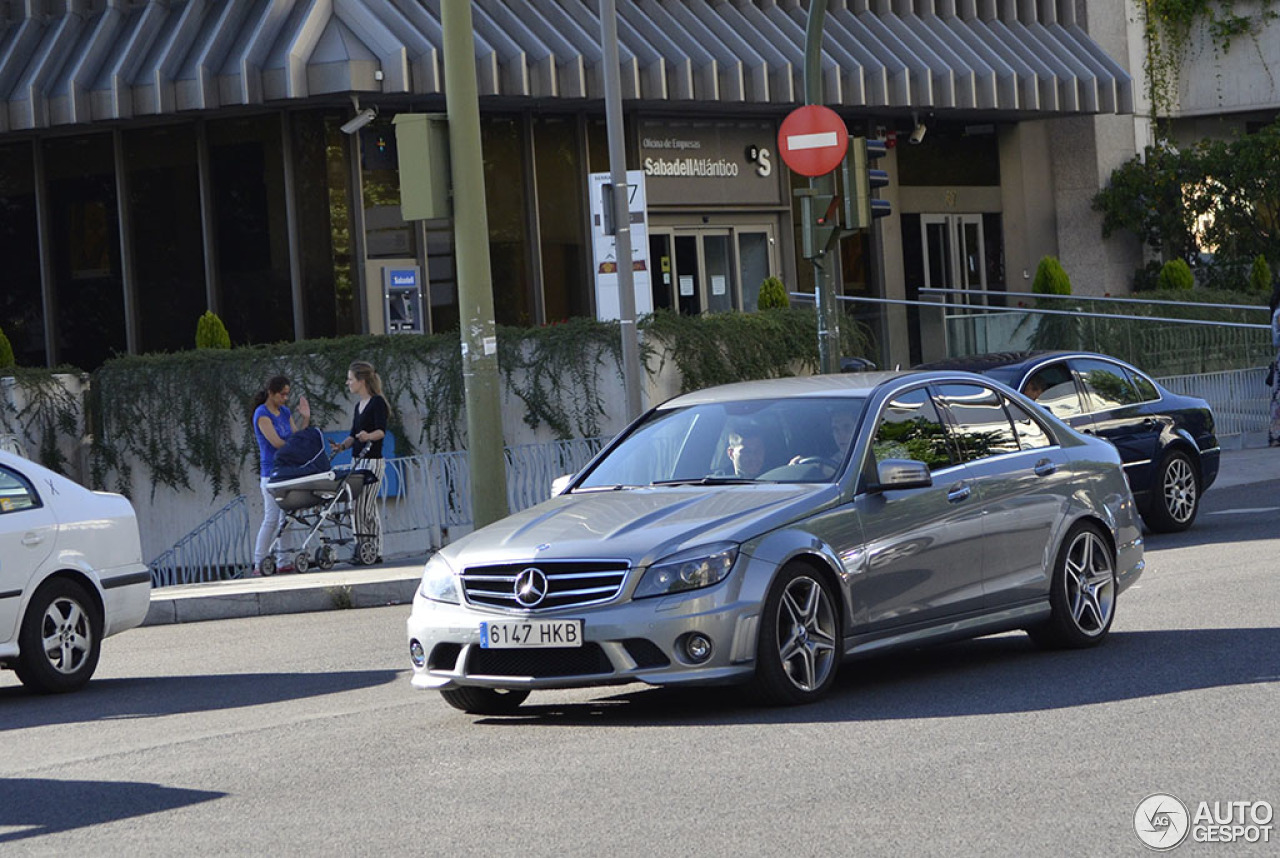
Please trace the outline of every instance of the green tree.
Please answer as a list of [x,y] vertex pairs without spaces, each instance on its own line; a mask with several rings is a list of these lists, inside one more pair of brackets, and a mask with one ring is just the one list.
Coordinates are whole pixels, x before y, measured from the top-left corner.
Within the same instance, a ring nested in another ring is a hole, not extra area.
[[1131,232],[1159,255],[1168,258],[1193,259],[1198,249],[1194,238],[1195,214],[1186,204],[1184,188],[1199,181],[1201,176],[1194,157],[1164,146],[1148,146],[1145,151],[1114,170],[1106,187],[1093,197],[1092,208],[1103,215],[1102,232],[1104,239],[1123,231]]
[[1159,289],[1166,290],[1188,291],[1194,287],[1194,278],[1188,264],[1182,259],[1178,258],[1166,262],[1162,267],[1159,274],[1157,283]]
[[1254,293],[1267,294],[1271,288],[1272,274],[1269,264],[1264,256],[1259,255],[1254,258],[1250,271],[1249,282],[1249,290]]
[[758,293],[757,306],[760,310],[790,307],[789,300],[785,286],[779,278],[771,276],[763,280]]
[[225,326],[220,318],[211,311],[206,311],[198,320],[195,339],[197,349],[211,348],[216,349],[229,349],[231,345],[229,335]]
[[10,341],[0,328],[0,369],[8,369],[16,366],[16,362],[14,352]]
[[1040,261],[1037,267],[1031,290],[1037,294],[1072,295],[1071,280],[1058,259],[1052,256],[1044,256]]

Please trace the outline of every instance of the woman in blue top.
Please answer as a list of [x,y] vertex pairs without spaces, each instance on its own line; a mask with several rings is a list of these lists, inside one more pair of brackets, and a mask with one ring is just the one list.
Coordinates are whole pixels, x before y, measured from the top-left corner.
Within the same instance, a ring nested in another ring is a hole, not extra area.
[[[258,575],[261,563],[283,521],[283,512],[267,488],[276,450],[283,446],[286,439],[295,431],[308,425],[310,418],[309,404],[305,396],[299,399],[297,415],[293,415],[286,405],[290,392],[290,383],[287,377],[279,375],[269,379],[265,388],[257,393],[253,402],[253,428],[260,452],[260,486],[264,509],[264,518],[255,543],[253,575]],[[290,571],[287,565],[277,563],[278,571]]]

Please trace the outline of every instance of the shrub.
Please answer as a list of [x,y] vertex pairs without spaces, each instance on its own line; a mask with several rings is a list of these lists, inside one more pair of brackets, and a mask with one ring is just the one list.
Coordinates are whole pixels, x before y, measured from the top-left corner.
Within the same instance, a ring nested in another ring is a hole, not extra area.
[[763,280],[759,290],[757,302],[758,309],[762,310],[769,309],[786,308],[790,306],[789,300],[785,286],[779,278],[771,276]]
[[1271,270],[1264,255],[1259,255],[1254,258],[1250,272],[1248,283],[1250,292],[1264,294],[1268,293],[1271,287]]
[[16,366],[15,356],[10,341],[0,328],[0,369],[7,369]]
[[1070,295],[1072,291],[1070,279],[1058,259],[1052,256],[1045,256],[1040,261],[1037,267],[1032,286],[1032,291],[1039,294]]
[[206,311],[198,320],[195,340],[197,349],[209,348],[218,349],[230,349],[231,345],[229,335],[225,326],[220,318],[211,311]]
[[1163,290],[1190,291],[1194,285],[1194,279],[1189,266],[1185,260],[1179,258],[1167,261],[1160,270],[1158,278],[1158,287]]

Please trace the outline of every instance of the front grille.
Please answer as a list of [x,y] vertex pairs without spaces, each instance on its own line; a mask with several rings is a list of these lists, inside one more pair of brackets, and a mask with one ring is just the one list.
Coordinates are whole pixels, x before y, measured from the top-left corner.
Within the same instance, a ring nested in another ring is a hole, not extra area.
[[[541,563],[530,562],[468,567],[461,576],[467,601],[472,604],[508,609],[539,612],[599,603],[615,598],[622,586],[628,569],[626,561],[550,561]],[[527,606],[516,600],[516,580],[523,571],[536,568],[546,577],[547,591],[545,597],[535,605]]]
[[641,638],[629,638],[621,642],[639,669],[665,667],[669,665],[670,661],[660,648],[656,644],[649,640]]
[[596,675],[613,673],[613,667],[601,647],[595,643],[589,642],[578,648],[491,649],[472,647],[466,670],[469,675],[546,678],[551,677]]

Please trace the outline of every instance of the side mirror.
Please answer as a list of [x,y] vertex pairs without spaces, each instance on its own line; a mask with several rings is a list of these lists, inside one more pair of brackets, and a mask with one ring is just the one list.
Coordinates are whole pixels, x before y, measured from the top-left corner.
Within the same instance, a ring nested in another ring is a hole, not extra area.
[[912,489],[929,487],[933,485],[928,465],[920,461],[905,459],[887,459],[877,464],[878,484],[873,488],[878,491]]
[[574,475],[570,474],[566,474],[555,478],[552,482],[551,487],[551,497],[559,496],[566,490]]

